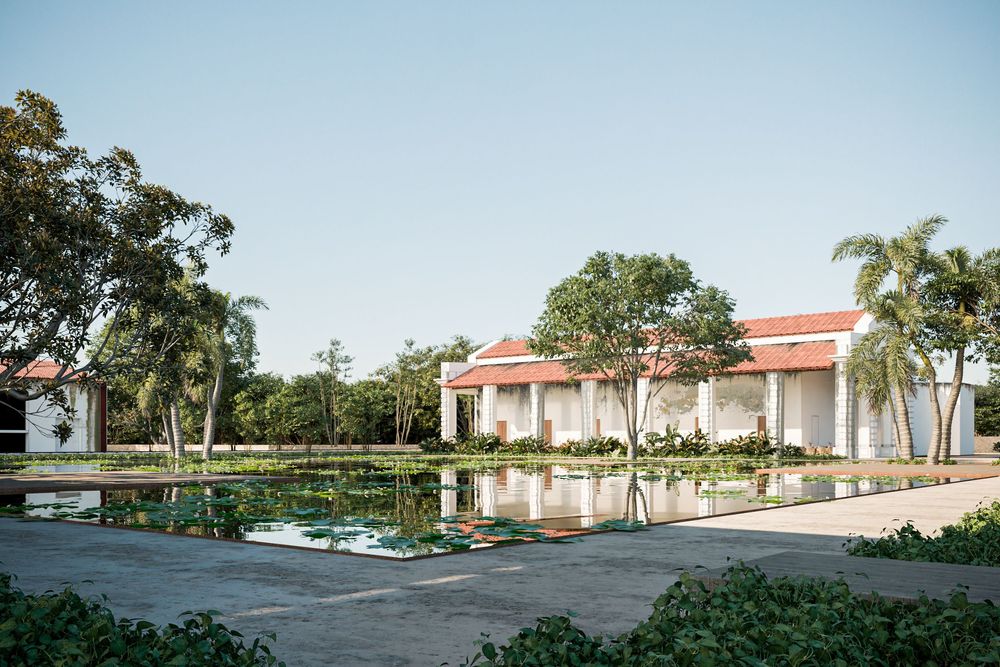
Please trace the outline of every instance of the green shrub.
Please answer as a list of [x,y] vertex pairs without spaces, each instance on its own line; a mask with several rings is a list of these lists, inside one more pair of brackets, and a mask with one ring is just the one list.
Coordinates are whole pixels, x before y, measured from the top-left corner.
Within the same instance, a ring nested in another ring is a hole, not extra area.
[[770,456],[775,451],[775,444],[768,436],[755,433],[747,435],[738,436],[729,440],[718,443],[716,450],[721,456],[738,456],[759,457]]
[[991,504],[978,507],[975,511],[965,514],[957,524],[949,525],[941,529],[940,535],[932,537],[924,535],[909,522],[889,534],[877,539],[865,539],[862,535],[849,542],[847,550],[849,555],[915,561],[923,561],[998,567],[1000,563],[1000,501],[995,501]]
[[654,602],[652,615],[634,629],[608,641],[599,636],[589,636],[573,626],[570,618],[563,616],[541,618],[536,628],[526,628],[501,647],[485,642],[470,664],[493,665],[762,665],[931,665],[996,663],[1000,654],[1000,610],[991,603],[969,603],[962,592],[945,601],[922,598],[918,605],[888,600],[879,596],[864,597],[853,594],[845,583],[800,577],[768,579],[761,571],[740,566],[729,569],[722,583],[711,591],[687,572]]
[[551,451],[567,456],[592,457],[625,456],[628,447],[619,439],[611,436],[599,436],[590,438],[584,441],[578,440],[570,440],[566,441]]
[[181,623],[158,627],[149,622],[115,618],[112,612],[100,601],[82,598],[70,589],[38,595],[26,594],[11,585],[11,575],[0,572],[0,666],[58,665],[151,665],[230,666],[285,665],[275,658],[260,637],[246,647],[239,633],[213,621],[211,614],[218,612],[188,613]]
[[419,443],[419,447],[423,453],[436,454],[452,454],[457,452],[458,444],[454,438],[445,439],[438,437],[431,437],[423,440]]
[[524,436],[501,444],[500,449],[501,453],[515,455],[529,455],[549,453],[550,448],[546,442],[544,437],[532,436]]
[[460,454],[493,454],[499,452],[503,444],[499,436],[493,433],[485,433],[481,434],[472,434],[458,440],[457,451]]

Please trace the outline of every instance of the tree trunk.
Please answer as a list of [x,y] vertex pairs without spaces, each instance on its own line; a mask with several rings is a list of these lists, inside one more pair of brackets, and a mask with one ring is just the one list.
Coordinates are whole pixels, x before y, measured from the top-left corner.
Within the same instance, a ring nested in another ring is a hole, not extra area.
[[964,359],[965,349],[963,345],[955,350],[955,368],[949,395],[944,408],[941,419],[941,448],[945,459],[951,456],[951,439],[954,414],[960,396],[964,373]]
[[174,397],[171,402],[170,406],[171,424],[173,433],[174,447],[174,456],[177,460],[185,454],[185,440],[182,425],[178,399]]
[[207,460],[211,458],[214,443],[216,427],[216,412],[221,396],[224,378],[225,362],[220,362],[215,382],[213,388],[207,398],[207,410],[203,435],[203,458]]
[[170,419],[169,411],[161,411],[161,417],[165,441],[168,446],[168,451],[170,456],[174,456],[174,442],[172,426]]
[[942,430],[940,405],[937,392],[936,373],[931,364],[928,368],[928,382],[929,400],[931,412],[931,427],[930,440],[928,446],[928,464],[934,465],[938,464],[940,459],[941,437]]
[[628,438],[628,450],[627,454],[628,460],[633,461],[637,460],[638,437],[637,426],[637,409],[638,387],[638,378],[634,378],[626,392],[626,418],[627,422],[626,427]]
[[893,393],[893,399],[895,406],[894,415],[894,419],[897,436],[897,446],[899,450],[899,455],[903,458],[912,460],[914,457],[913,449],[912,432],[910,426],[909,412],[906,399],[906,392],[905,388],[899,387]]

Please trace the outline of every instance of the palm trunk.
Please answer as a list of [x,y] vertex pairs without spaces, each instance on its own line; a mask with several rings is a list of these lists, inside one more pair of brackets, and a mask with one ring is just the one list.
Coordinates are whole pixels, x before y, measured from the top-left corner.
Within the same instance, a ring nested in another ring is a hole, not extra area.
[[174,447],[174,456],[177,460],[185,454],[185,440],[182,425],[178,399],[174,397],[171,402],[170,406],[171,424],[173,433]]
[[164,437],[168,446],[168,451],[171,456],[174,456],[174,442],[172,426],[170,420],[169,411],[161,411],[161,418],[163,427]]
[[207,460],[211,458],[214,443],[216,427],[216,413],[217,407],[221,398],[224,376],[225,363],[220,361],[216,378],[212,391],[209,394],[207,400],[207,410],[204,428],[203,439],[203,458]]
[[909,412],[906,397],[906,392],[905,388],[899,387],[893,393],[893,400],[895,405],[894,416],[894,420],[897,436],[897,446],[899,450],[899,455],[903,458],[912,460],[914,457],[913,449],[912,432],[910,426]]
[[946,459],[951,456],[951,441],[954,413],[961,393],[961,389],[964,376],[964,359],[965,349],[963,345],[955,350],[955,368],[950,390],[941,419],[941,448]]
[[936,373],[932,366],[928,366],[928,382],[929,400],[931,412],[931,427],[930,440],[928,444],[928,464],[935,465],[939,463],[940,459],[942,424],[940,405],[937,390]]

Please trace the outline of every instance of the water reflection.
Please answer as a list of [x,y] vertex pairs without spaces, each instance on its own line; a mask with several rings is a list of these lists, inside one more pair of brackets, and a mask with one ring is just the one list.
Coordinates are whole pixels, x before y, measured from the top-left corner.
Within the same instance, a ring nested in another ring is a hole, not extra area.
[[[600,522],[617,519],[652,523],[719,515],[772,506],[854,496],[947,481],[926,479],[775,475],[759,476],[702,466],[687,469],[634,467],[504,466],[490,470],[461,468],[392,470],[353,462],[336,469],[301,475],[298,483],[243,483],[175,486],[158,489],[125,489],[28,494],[0,499],[0,507],[28,505],[28,516],[70,518],[183,533],[393,556],[419,555],[444,550],[442,543],[420,539],[432,532],[467,531],[483,517],[516,519],[554,531],[583,531]],[[86,508],[105,508],[88,514]],[[489,542],[476,542],[473,546],[488,546]]]

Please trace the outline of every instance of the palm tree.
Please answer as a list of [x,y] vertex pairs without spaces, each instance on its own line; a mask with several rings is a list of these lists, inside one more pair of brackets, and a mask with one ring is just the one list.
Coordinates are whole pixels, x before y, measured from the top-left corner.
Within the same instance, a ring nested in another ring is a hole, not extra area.
[[916,370],[909,349],[909,342],[899,331],[885,325],[865,335],[851,351],[847,363],[847,371],[854,377],[858,394],[865,399],[871,413],[880,417],[888,405],[892,416],[893,430],[900,456],[909,459],[913,459],[913,445],[906,396],[913,394],[913,380]]
[[212,301],[212,326],[207,330],[203,347],[210,366],[214,371],[214,378],[206,393],[206,415],[203,434],[203,458],[210,460],[214,443],[216,427],[216,413],[221,398],[226,364],[233,357],[239,359],[244,365],[251,364],[256,352],[256,329],[255,322],[250,312],[256,310],[267,309],[267,305],[260,297],[249,295],[233,298],[230,293],[215,292]]
[[[900,235],[888,238],[874,234],[864,234],[847,237],[835,246],[833,256],[834,262],[852,258],[863,260],[855,281],[854,294],[857,303],[908,342],[921,361],[921,375],[928,381],[932,423],[928,454],[928,463],[937,463],[941,438],[941,415],[936,388],[936,373],[933,361],[927,349],[924,330],[926,314],[921,304],[921,280],[933,270],[936,261],[928,246],[932,238],[947,221],[943,216],[937,215],[918,220]],[[896,385],[895,389],[897,412],[909,388]],[[886,282],[894,278],[895,286],[891,289],[883,292]]]

